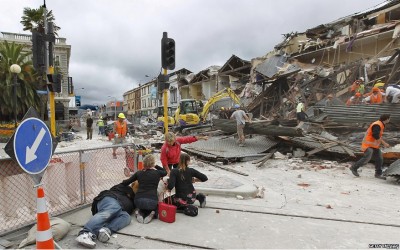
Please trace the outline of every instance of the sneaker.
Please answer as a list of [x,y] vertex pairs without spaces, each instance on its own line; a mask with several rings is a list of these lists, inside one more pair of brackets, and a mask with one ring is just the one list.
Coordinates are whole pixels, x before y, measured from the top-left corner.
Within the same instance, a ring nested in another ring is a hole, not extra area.
[[99,232],[98,237],[97,237],[99,241],[104,243],[110,240],[111,236],[111,232],[110,229],[104,227],[99,230]]
[[200,208],[204,208],[206,205],[206,196],[204,194],[200,193],[199,193],[196,198],[197,198],[198,201],[199,199],[200,207]]
[[146,217],[145,217],[143,222],[144,224],[148,224],[153,218],[155,214],[155,211],[153,211]]
[[245,144],[241,143],[240,145],[239,143],[239,147],[245,147]]
[[384,175],[375,174],[375,178],[382,179],[382,180],[386,180],[386,177],[382,176]]
[[144,219],[140,212],[137,210],[136,212],[135,210],[136,218],[138,222],[143,224],[144,223]]
[[352,167],[354,166],[352,166],[349,168],[354,176],[359,177],[360,176],[357,171],[357,170]]
[[131,176],[130,171],[129,169],[125,167],[124,170],[124,174],[126,177],[130,177]]
[[89,248],[94,248],[96,247],[96,243],[93,241],[94,235],[92,233],[88,232],[83,232],[85,233],[80,234],[76,239],[77,242],[82,245]]

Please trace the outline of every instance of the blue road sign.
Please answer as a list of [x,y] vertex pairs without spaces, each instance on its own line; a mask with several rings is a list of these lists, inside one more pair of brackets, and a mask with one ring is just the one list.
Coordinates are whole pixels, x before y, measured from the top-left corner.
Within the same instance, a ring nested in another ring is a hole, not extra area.
[[14,135],[14,149],[15,157],[18,163],[25,172],[32,174],[38,174],[45,170],[51,158],[52,154],[52,147],[53,147],[51,134],[49,130],[44,122],[37,118],[28,118],[21,123],[18,127]]

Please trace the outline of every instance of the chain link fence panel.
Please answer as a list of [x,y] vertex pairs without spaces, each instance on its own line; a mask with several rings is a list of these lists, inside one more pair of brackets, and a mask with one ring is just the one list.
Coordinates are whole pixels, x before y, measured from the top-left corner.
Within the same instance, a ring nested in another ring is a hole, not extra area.
[[[125,145],[103,147],[99,148],[70,151],[54,154],[48,166],[44,172],[41,183],[44,189],[48,212],[50,216],[55,216],[75,209],[81,206],[89,204],[100,192],[109,188],[125,179],[136,170],[138,155],[134,144],[123,144]],[[0,160],[0,236],[36,222],[36,191],[35,184],[32,177],[23,171],[21,167],[13,160],[9,158]],[[114,159],[112,153],[114,147],[119,147],[117,150],[117,159]]]

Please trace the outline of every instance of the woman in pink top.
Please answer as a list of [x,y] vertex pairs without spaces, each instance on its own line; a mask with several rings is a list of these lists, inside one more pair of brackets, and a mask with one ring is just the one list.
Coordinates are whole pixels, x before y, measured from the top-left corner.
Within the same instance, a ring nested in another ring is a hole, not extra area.
[[168,132],[165,137],[165,142],[162,147],[161,150],[161,155],[160,157],[162,165],[165,168],[169,175],[170,171],[172,168],[176,168],[179,162],[181,150],[181,144],[183,144],[195,142],[199,140],[207,140],[209,136],[194,136],[176,137],[175,133],[169,132]]

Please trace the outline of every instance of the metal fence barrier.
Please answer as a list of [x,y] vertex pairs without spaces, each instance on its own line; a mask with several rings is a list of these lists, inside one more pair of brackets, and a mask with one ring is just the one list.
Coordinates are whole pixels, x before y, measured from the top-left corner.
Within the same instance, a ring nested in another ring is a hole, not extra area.
[[[117,159],[113,159],[112,152],[112,148],[117,146],[111,146],[80,150],[70,151],[54,154],[43,176],[42,181],[45,193],[48,211],[51,216],[55,216],[75,209],[83,205],[90,204],[94,198],[100,192],[109,188],[127,178],[123,171],[126,167],[130,169],[130,173],[136,171],[137,161],[138,155],[134,144],[131,143],[118,146],[117,153]],[[36,190],[34,187],[33,179],[18,166],[16,162],[9,158],[7,159],[0,159],[0,236],[28,225],[36,223]]]

